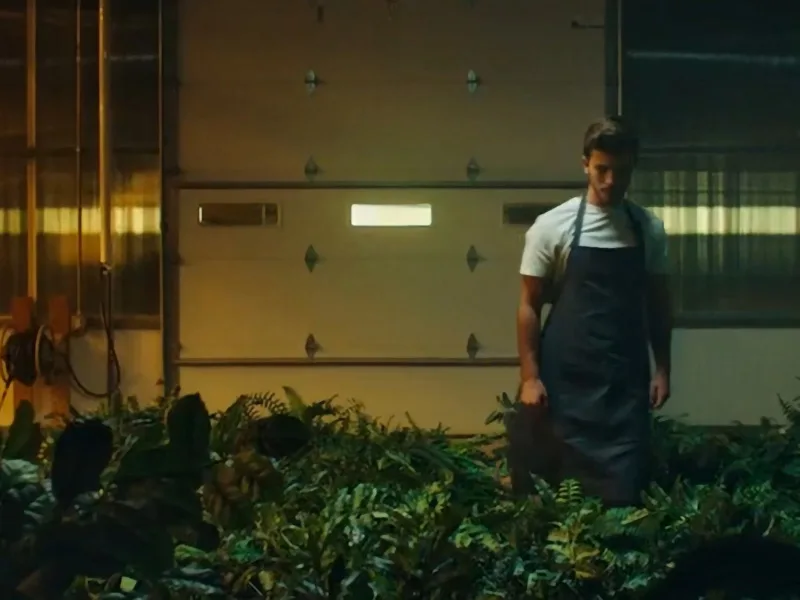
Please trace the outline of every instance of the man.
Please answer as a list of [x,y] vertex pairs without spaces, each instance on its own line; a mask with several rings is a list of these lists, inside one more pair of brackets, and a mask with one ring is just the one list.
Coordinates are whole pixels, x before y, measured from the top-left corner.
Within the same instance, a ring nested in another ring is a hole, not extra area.
[[[625,196],[638,156],[638,137],[621,118],[606,118],[589,126],[583,143],[583,167],[589,183],[585,192],[540,215],[526,235],[521,265],[522,284],[518,318],[518,347],[521,364],[520,411],[508,422],[511,472],[515,488],[522,489],[536,459],[528,454],[554,452],[553,446],[536,448],[537,440],[556,439],[560,445],[557,479],[573,478],[582,482],[585,494],[599,496],[609,505],[637,504],[642,490],[648,483],[650,411],[661,407],[670,395],[671,314],[667,281],[667,241],[663,222],[647,210],[630,202]],[[543,330],[539,325],[546,293],[552,308]],[[653,352],[655,368],[651,376],[649,349]]]

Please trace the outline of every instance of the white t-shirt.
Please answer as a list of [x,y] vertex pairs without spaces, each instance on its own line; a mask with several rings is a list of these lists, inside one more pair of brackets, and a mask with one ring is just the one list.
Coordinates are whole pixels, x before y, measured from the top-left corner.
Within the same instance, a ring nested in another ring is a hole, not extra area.
[[[574,197],[540,215],[526,233],[520,271],[521,275],[545,278],[551,283],[557,284],[565,269],[575,230],[575,225],[581,197]],[[587,202],[578,246],[601,248],[617,248],[635,246],[636,240],[629,214],[624,206],[618,205],[608,208],[596,206]],[[647,271],[652,274],[666,274],[668,270],[667,247],[667,237],[662,220],[646,208],[628,202],[631,213],[640,225],[642,231]]]

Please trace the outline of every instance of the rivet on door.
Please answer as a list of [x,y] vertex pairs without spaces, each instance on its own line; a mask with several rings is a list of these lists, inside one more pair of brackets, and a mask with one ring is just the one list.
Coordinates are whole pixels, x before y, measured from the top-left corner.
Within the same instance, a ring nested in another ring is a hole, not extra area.
[[475,93],[482,83],[480,78],[474,70],[470,70],[467,75],[467,89],[470,94]]
[[478,264],[484,260],[480,255],[473,244],[468,250],[466,255],[466,259],[467,265],[470,271],[474,272]]
[[479,176],[481,172],[481,168],[475,159],[471,158],[468,163],[466,169],[466,173],[468,181],[475,181]]
[[321,83],[321,81],[313,70],[309,70],[306,74],[304,80],[305,86],[308,94],[312,94],[316,90],[317,86]]
[[309,273],[312,273],[319,262],[321,258],[313,246],[314,245],[309,245],[305,253],[304,258],[304,262]]
[[477,356],[480,349],[480,344],[476,336],[472,332],[468,338],[466,348],[467,355],[470,360],[474,360]]
[[309,334],[306,340],[304,348],[308,359],[314,359],[316,355],[321,349],[321,347],[315,338],[313,334]]
[[304,172],[305,176],[308,181],[313,181],[314,179],[321,171],[319,166],[312,157],[309,157],[304,167]]

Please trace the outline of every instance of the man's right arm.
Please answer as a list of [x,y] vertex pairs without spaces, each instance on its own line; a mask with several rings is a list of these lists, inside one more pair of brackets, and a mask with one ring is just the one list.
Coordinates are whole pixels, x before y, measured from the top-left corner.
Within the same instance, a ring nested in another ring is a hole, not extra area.
[[517,319],[517,343],[520,362],[520,373],[522,382],[537,380],[539,376],[539,341],[541,326],[542,292],[544,280],[540,277],[522,275],[521,294]]
[[520,270],[522,278],[521,292],[517,318],[517,340],[522,382],[538,380],[539,374],[539,339],[541,327],[541,311],[543,304],[545,283],[552,274],[555,252],[552,232],[541,220],[537,220],[526,234]]

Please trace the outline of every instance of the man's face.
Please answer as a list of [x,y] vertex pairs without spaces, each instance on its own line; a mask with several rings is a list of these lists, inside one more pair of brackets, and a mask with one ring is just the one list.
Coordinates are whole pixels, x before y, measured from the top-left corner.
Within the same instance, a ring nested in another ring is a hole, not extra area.
[[633,155],[612,155],[596,150],[587,158],[583,158],[584,171],[588,177],[590,187],[596,200],[600,204],[612,204],[623,199],[629,186],[635,163]]

